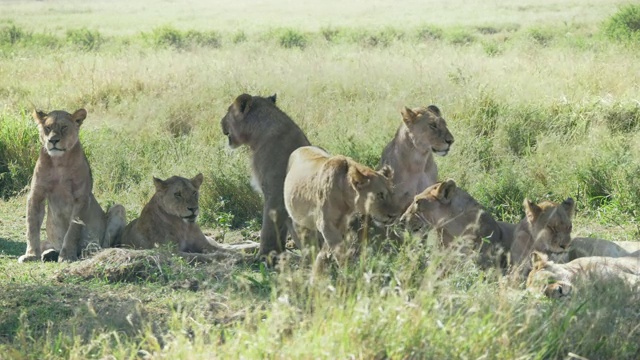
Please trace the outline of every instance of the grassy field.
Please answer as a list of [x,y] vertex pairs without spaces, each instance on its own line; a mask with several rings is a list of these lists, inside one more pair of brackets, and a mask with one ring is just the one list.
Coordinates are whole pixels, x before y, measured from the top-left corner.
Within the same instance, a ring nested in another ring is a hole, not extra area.
[[152,177],[204,175],[199,225],[232,239],[253,237],[260,224],[261,198],[250,188],[247,150],[228,151],[219,123],[232,99],[244,92],[259,95],[278,94],[278,105],[302,127],[312,143],[373,166],[400,123],[401,106],[439,105],[456,139],[449,156],[437,159],[441,178],[453,178],[504,222],[521,220],[523,198],[559,200],[572,196],[578,205],[573,234],[616,240],[640,240],[640,28],[640,11],[615,1],[361,1],[162,1],[75,1],[0,1],[0,289],[0,359],[91,358],[383,358],[544,359],[551,358],[640,359],[639,293],[620,284],[598,284],[566,301],[549,301],[522,291],[521,285],[484,270],[454,252],[444,252],[415,239],[391,254],[368,249],[358,262],[310,286],[308,268],[291,260],[274,271],[260,266],[188,265],[161,248],[132,259],[115,255],[102,263],[50,264],[16,264],[26,247],[24,217],[27,186],[37,157],[38,131],[29,114],[34,106],[43,110],[87,108],[89,114],[80,135],[92,168],[95,196],[103,207],[121,202],[132,220],[153,193]]

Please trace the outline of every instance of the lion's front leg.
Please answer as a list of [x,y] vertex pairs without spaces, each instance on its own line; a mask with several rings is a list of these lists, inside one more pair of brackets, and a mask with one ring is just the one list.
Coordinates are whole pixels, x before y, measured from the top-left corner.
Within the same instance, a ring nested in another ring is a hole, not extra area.
[[86,226],[86,221],[85,217],[89,206],[89,196],[83,196],[73,201],[74,202],[71,219],[66,233],[63,242],[58,261],[61,262],[75,261],[78,259],[79,251],[79,247],[84,227]]
[[36,261],[40,260],[41,253],[40,232],[45,213],[45,196],[34,188],[29,195],[27,201],[26,219],[27,231],[27,248],[25,254],[18,259],[19,263],[31,261]]

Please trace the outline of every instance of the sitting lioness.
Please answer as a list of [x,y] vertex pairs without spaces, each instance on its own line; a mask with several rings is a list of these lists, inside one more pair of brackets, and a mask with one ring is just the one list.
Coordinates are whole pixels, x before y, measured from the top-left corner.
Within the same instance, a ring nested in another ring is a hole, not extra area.
[[[199,174],[191,179],[175,176],[163,180],[153,177],[156,192],[144,207],[139,218],[135,219],[127,225],[119,242],[119,246],[140,249],[150,249],[162,244],[171,243],[177,244],[178,251],[188,253],[206,253],[213,252],[225,254],[229,250],[233,250],[234,246],[219,244],[205,236],[196,222],[199,211],[199,189],[203,181],[203,175]],[[258,244],[254,243],[237,248],[242,249],[257,248]]]
[[484,253],[491,247],[483,246],[484,240],[488,239],[492,247],[499,247],[507,250],[510,246],[515,225],[494,220],[487,210],[463,189],[459,188],[453,180],[449,179],[443,182],[439,182],[426,188],[423,192],[415,196],[413,201],[400,220],[412,222],[418,219],[435,229],[439,234],[444,245],[448,246],[454,238],[461,238],[464,244],[472,244],[477,248],[482,247]]
[[401,112],[403,121],[392,140],[383,151],[380,166],[388,165],[394,170],[393,180],[395,201],[402,210],[406,209],[412,201],[413,197],[438,181],[438,172],[433,153],[442,156],[447,155],[454,140],[438,107],[431,105],[426,108],[422,107],[411,109],[405,107]]
[[636,257],[622,257],[616,258],[596,256],[592,257],[582,257],[565,264],[557,264],[549,260],[546,254],[534,251],[531,260],[533,267],[527,278],[527,289],[534,291],[540,291],[550,298],[558,298],[570,295],[573,291],[575,281],[581,278],[586,280],[588,275],[604,278],[617,277],[632,285],[640,283],[640,258]]
[[393,173],[389,167],[385,166],[379,171],[375,171],[345,156],[332,156],[318,147],[306,146],[294,151],[290,156],[287,175],[284,184],[284,195],[285,205],[293,224],[292,235],[298,247],[303,250],[307,245],[306,240],[302,238],[303,234],[319,232],[324,242],[324,247],[319,253],[314,266],[317,270],[330,250],[341,265],[344,261],[343,240],[348,227],[348,220],[357,212],[370,215],[376,221],[383,224],[388,224],[394,221],[398,214],[397,208],[392,201],[391,180]]
[[[19,262],[41,260],[75,261],[89,244],[95,244],[103,248],[111,247],[126,223],[124,208],[120,205],[112,206],[106,214],[97,202],[92,192],[93,181],[89,164],[79,140],[79,129],[87,115],[86,110],[81,109],[71,114],[64,111],[53,111],[49,113],[34,110],[33,117],[38,125],[42,146],[35,167],[27,202],[26,218],[27,228],[27,247],[25,255],[19,257]],[[45,199],[47,204],[47,219],[46,226],[47,242],[40,242],[40,232],[45,213]]]

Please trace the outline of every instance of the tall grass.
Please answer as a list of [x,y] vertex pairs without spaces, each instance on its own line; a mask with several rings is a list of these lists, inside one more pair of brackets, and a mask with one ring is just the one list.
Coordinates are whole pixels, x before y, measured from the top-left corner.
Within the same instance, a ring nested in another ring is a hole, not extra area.
[[[14,257],[25,231],[15,213],[23,213],[24,195],[39,149],[37,129],[28,115],[33,107],[43,110],[87,108],[89,114],[81,129],[81,139],[91,165],[96,198],[103,206],[124,203],[129,221],[137,216],[154,191],[152,177],[206,175],[201,191],[201,226],[226,232],[242,228],[241,238],[260,227],[262,198],[251,188],[248,150],[229,150],[219,124],[233,98],[244,92],[262,95],[278,94],[278,105],[300,125],[312,143],[374,167],[401,121],[400,108],[436,104],[442,111],[456,140],[448,157],[437,158],[441,178],[453,178],[501,220],[519,222],[523,198],[560,200],[570,196],[577,200],[576,234],[597,233],[607,239],[634,240],[639,237],[640,161],[640,65],[636,46],[608,40],[603,20],[610,3],[591,0],[592,7],[552,11],[555,2],[504,4],[512,16],[497,21],[493,12],[475,21],[464,20],[480,10],[475,3],[460,9],[451,20],[436,18],[443,10],[408,15],[374,26],[361,21],[297,24],[292,21],[245,28],[193,17],[193,22],[148,22],[122,29],[102,25],[119,23],[111,16],[98,25],[90,21],[96,14],[86,12],[57,29],[35,27],[38,21],[0,23],[0,197],[0,245],[9,244]],[[616,283],[597,284],[564,303],[540,299],[492,271],[481,271],[465,256],[432,248],[433,238],[422,242],[414,239],[388,253],[368,247],[359,260],[310,284],[308,267],[293,260],[272,271],[258,265],[229,268],[219,264],[194,266],[168,259],[163,249],[152,251],[146,265],[151,276],[137,283],[110,281],[105,267],[97,266],[92,280],[64,276],[76,265],[40,264],[15,266],[13,257],[0,257],[0,358],[104,358],[108,357],[229,358],[567,358],[570,353],[589,358],[636,359],[639,349],[637,291]],[[109,12],[113,5],[97,1],[82,6]],[[354,13],[353,3],[344,3],[343,13]],[[566,16],[568,24],[553,23],[558,16]],[[137,2],[122,6],[137,9]],[[30,12],[29,19],[43,19]]]

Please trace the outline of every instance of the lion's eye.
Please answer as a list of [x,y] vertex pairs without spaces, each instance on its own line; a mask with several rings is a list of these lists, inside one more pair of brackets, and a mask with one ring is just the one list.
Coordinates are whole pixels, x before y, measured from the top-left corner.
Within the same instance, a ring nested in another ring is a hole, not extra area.
[[378,199],[379,199],[383,200],[385,197],[385,196],[384,192],[379,192],[377,195]]
[[431,129],[436,130],[437,130],[437,125],[434,123],[430,123],[429,125]]
[[192,196],[195,196],[193,197],[197,196],[197,191],[193,191]]
[[66,132],[67,128],[67,126],[63,126],[61,129],[62,134],[63,133]]
[[46,132],[50,132],[51,131],[51,127],[50,126],[46,126],[45,129]]
[[174,192],[174,196],[177,198],[181,198],[182,196],[180,192],[176,192],[175,194]]

